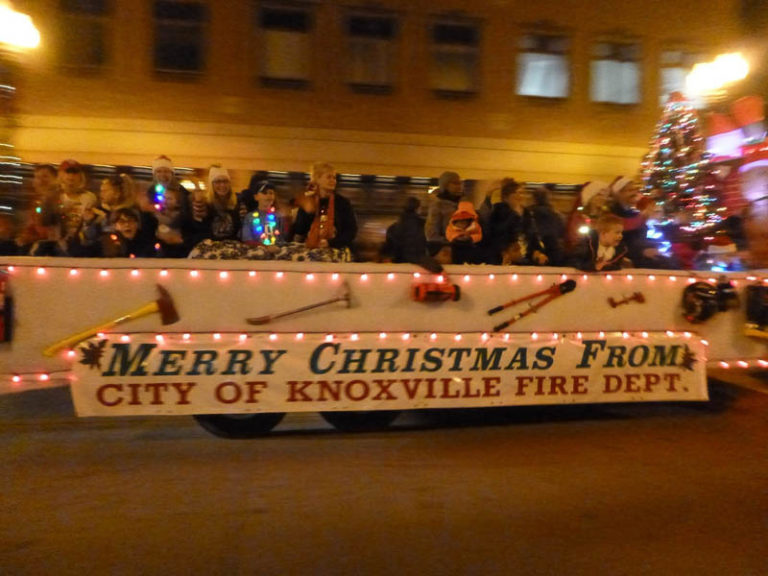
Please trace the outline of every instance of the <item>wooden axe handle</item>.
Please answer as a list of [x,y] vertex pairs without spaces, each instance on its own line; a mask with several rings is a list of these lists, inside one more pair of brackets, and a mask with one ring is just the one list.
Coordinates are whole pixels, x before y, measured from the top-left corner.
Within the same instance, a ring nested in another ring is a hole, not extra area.
[[159,311],[158,301],[154,301],[134,311],[96,326],[72,335],[49,346],[43,350],[43,354],[48,357],[52,357],[61,350],[71,348],[77,344],[99,333],[110,329],[129,320],[136,319]]

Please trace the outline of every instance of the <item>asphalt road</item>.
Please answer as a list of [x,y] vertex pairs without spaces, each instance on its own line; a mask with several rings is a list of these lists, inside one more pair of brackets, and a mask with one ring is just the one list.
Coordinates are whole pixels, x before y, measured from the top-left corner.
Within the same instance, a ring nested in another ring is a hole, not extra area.
[[0,397],[0,449],[4,459],[0,500],[0,573],[5,575],[88,574],[366,575],[453,574],[768,575],[768,385],[758,380],[751,390],[713,382],[711,403],[514,409],[479,412],[407,414],[387,432],[354,435],[336,432],[315,415],[290,415],[269,437],[255,440],[226,441],[209,435],[187,417],[75,419],[65,388]]

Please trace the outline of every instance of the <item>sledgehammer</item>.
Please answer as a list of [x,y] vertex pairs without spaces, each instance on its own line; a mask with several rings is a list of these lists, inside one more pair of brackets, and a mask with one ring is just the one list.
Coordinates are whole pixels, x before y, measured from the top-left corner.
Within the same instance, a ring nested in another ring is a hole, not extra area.
[[44,355],[50,357],[63,349],[71,348],[80,342],[122,323],[143,317],[156,312],[160,314],[162,326],[176,323],[180,318],[170,294],[165,288],[158,284],[157,287],[159,295],[158,299],[133,311],[111,320],[68,337],[53,344],[42,351]]
[[274,320],[283,317],[295,314],[341,301],[345,303],[347,308],[352,307],[351,298],[351,291],[348,283],[345,281],[341,287],[341,290],[338,296],[312,304],[282,312],[258,317],[247,318],[246,322],[253,325],[261,325],[269,323]]

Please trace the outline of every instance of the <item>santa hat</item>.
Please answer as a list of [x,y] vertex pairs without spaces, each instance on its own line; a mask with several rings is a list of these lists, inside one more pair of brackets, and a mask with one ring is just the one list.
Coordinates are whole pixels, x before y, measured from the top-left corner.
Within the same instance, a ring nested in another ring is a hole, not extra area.
[[609,185],[605,182],[601,181],[590,181],[583,185],[580,195],[580,203],[582,206],[586,206],[592,198],[600,192],[608,189]]
[[161,155],[154,159],[152,165],[152,170],[154,174],[159,168],[167,168],[174,172],[174,168],[171,159],[164,155]]
[[632,182],[632,179],[624,176],[618,176],[612,183],[610,187],[612,193],[617,194],[620,192],[628,185]]
[[214,180],[221,179],[231,180],[228,172],[225,168],[218,166],[212,166],[209,170],[209,182],[212,188]]

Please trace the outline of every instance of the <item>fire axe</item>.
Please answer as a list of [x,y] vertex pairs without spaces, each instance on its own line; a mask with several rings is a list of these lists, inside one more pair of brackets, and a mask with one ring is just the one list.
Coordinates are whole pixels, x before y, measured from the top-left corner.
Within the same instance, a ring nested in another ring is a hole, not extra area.
[[42,351],[45,356],[51,357],[61,350],[71,348],[77,344],[99,333],[110,329],[120,324],[159,312],[162,325],[168,325],[177,322],[180,318],[170,293],[162,286],[158,284],[157,288],[159,295],[156,300],[128,313],[95,326],[56,342]]

